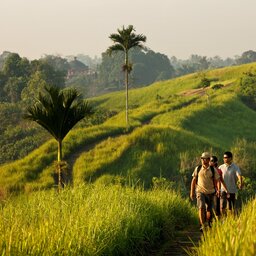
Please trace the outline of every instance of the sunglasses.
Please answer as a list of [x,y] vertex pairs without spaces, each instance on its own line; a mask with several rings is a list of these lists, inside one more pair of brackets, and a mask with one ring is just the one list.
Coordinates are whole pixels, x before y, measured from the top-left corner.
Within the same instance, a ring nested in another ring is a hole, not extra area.
[[231,157],[224,156],[223,158],[226,159]]

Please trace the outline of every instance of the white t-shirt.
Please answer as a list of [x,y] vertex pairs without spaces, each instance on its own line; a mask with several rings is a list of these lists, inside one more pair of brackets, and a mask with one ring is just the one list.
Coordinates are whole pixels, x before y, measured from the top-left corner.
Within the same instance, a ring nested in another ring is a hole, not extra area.
[[[229,193],[237,193],[238,190],[237,187],[238,176],[241,176],[241,172],[239,167],[236,164],[232,163],[230,164],[232,165],[223,164],[219,166],[219,169],[221,169],[223,178],[227,187]],[[221,191],[225,191],[225,190],[222,184],[221,185]]]

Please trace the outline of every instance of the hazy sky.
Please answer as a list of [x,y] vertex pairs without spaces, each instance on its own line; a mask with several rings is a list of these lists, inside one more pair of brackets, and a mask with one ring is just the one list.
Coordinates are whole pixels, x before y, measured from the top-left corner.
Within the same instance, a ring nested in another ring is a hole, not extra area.
[[147,36],[146,46],[157,52],[183,59],[187,59],[192,54],[204,55],[211,57],[218,55],[224,58],[238,55],[247,50],[256,50],[256,35],[255,31],[256,19],[256,0],[0,0],[0,54],[5,50],[18,53],[22,56],[31,59],[39,58],[45,54],[74,55],[81,53],[99,57],[112,43],[108,37],[111,33],[115,33],[117,29],[130,24],[134,25],[136,32]]

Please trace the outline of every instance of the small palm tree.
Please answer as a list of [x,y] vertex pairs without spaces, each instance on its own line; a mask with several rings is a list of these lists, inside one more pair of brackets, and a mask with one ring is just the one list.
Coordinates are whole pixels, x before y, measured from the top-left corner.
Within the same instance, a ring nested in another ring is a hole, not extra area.
[[79,94],[76,89],[72,88],[66,89],[61,89],[58,87],[47,85],[44,88],[45,93],[40,93],[37,100],[35,104],[27,108],[27,112],[24,116],[25,118],[36,122],[44,128],[55,138],[58,143],[58,155],[57,159],[58,173],[59,178],[58,182],[59,190],[63,183],[62,180],[61,170],[62,163],[62,142],[65,137],[68,133],[74,126],[76,124],[85,117],[93,114],[92,108],[89,106],[88,102],[84,102]]
[[129,58],[128,53],[131,48],[135,47],[139,47],[143,48],[142,42],[146,42],[146,36],[145,36],[141,34],[137,35],[134,33],[135,29],[134,29],[133,25],[130,25],[126,28],[118,29],[118,33],[116,34],[112,34],[108,37],[114,42],[114,45],[110,46],[107,50],[107,51],[110,55],[113,51],[123,51],[125,55],[125,59],[123,67],[123,71],[125,72],[125,77],[126,99],[126,123],[128,127],[128,92],[129,78],[129,74],[132,70],[132,65],[133,64],[129,63]]

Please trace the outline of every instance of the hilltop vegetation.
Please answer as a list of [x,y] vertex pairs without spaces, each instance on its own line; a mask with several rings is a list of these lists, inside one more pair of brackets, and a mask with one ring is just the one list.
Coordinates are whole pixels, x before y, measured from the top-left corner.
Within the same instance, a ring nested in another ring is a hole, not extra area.
[[[156,83],[150,86],[130,91],[130,129],[126,129],[124,108],[125,96],[123,92],[117,92],[90,99],[91,103],[102,111],[109,111],[116,114],[108,119],[102,124],[89,128],[82,125],[70,133],[64,141],[64,159],[68,159],[71,163],[68,172],[72,175],[71,182],[78,184],[85,182],[116,183],[114,182],[141,184],[150,188],[153,177],[166,177],[179,187],[186,187],[190,177],[192,169],[198,161],[198,156],[202,151],[207,150],[219,156],[226,150],[234,151],[235,160],[242,168],[243,174],[251,178],[255,177],[256,160],[254,159],[255,147],[255,111],[249,108],[239,99],[239,81],[244,72],[251,68],[255,68],[255,63],[246,65],[220,69],[204,73],[206,77],[213,81],[210,87],[200,89],[201,76],[197,73],[174,79]],[[23,159],[0,167],[1,187],[3,195],[9,191],[29,191],[42,188],[49,188],[54,186],[54,169],[53,164],[56,152],[55,146],[49,141]],[[219,89],[212,89],[216,83],[224,85]],[[82,148],[92,144],[91,147],[83,152]],[[114,138],[105,140],[109,136]],[[79,148],[80,153],[76,154]]]

